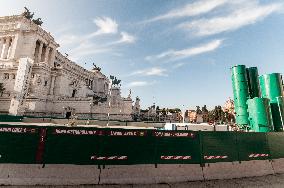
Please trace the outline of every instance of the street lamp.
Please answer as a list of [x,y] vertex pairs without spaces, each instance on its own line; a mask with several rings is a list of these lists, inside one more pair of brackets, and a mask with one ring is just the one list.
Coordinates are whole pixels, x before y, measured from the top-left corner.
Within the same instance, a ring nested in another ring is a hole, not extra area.
[[109,106],[108,112],[107,125],[105,126],[109,126],[110,115],[111,109],[111,101],[112,97],[111,99],[112,94],[111,90],[112,92],[113,79],[115,78],[112,76],[110,76],[111,84],[110,83],[109,95],[109,99],[108,108]]
[[148,115],[147,120],[149,123],[149,118],[150,106],[148,110]]
[[182,123],[186,122],[185,121],[185,106],[183,105],[182,104],[183,108],[181,111],[181,114],[183,119]]

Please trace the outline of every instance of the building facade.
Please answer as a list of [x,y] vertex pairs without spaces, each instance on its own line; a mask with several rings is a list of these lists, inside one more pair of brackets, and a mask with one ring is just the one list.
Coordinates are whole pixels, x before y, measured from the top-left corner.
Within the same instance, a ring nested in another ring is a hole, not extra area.
[[97,68],[91,70],[87,70],[72,61],[60,53],[57,49],[59,45],[50,34],[44,30],[36,23],[24,15],[0,17],[0,83],[3,83],[5,90],[0,97],[0,113],[17,115],[59,117],[68,118],[72,115],[76,114],[79,118],[118,119],[127,120],[131,119],[132,109],[132,100],[130,95],[125,98],[121,96],[119,84],[113,85],[109,79]]

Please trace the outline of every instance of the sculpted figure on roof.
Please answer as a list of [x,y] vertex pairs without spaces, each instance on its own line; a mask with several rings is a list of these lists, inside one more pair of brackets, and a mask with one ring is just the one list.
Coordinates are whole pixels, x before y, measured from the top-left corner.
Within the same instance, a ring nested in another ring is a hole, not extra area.
[[31,20],[33,18],[34,14],[35,13],[31,13],[27,7],[24,7],[25,11],[21,14],[26,17],[26,18]]

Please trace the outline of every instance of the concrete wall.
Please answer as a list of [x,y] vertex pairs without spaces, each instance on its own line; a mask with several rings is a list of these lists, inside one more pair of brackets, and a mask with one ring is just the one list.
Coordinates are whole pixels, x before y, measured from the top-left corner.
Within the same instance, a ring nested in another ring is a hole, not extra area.
[[8,113],[9,111],[10,106],[11,102],[11,100],[6,98],[7,99],[0,99],[0,104],[1,102],[0,108],[0,112],[4,112]]
[[206,164],[204,168],[197,164],[158,164],[155,168],[155,165],[109,165],[105,166],[89,165],[47,165],[43,166],[34,164],[30,165],[24,164],[0,164],[0,185],[68,185],[91,184],[145,184],[168,183],[173,183],[191,181],[202,181],[216,179],[227,179],[249,177],[262,176],[270,174],[284,173],[284,158],[271,161],[265,160],[261,160],[237,162],[216,163]]
[[90,184],[98,184],[100,171],[97,166],[88,166],[90,165],[85,166],[67,165],[46,165],[46,167],[42,168],[42,165],[31,164],[0,164],[0,184],[3,185],[67,185]]
[[[109,121],[109,126],[118,126],[137,127],[163,127],[164,123],[154,123],[136,122],[127,122],[113,121]],[[24,117],[23,122],[28,123],[44,123],[48,122],[60,125],[68,124],[68,119],[60,119],[42,118],[25,118]],[[75,120],[75,124],[78,125],[86,125],[88,121],[89,122],[88,125],[95,125],[102,126],[106,126],[108,122],[107,120],[103,121],[99,120]],[[1,110],[1,106],[0,108]]]

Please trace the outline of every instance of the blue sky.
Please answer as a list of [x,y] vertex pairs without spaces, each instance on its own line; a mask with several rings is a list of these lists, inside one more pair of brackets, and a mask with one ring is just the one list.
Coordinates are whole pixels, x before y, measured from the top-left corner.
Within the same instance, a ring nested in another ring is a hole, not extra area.
[[0,16],[17,14],[21,13],[25,5],[44,21],[43,28],[52,33],[56,40],[61,46],[59,50],[63,53],[68,53],[70,58],[86,68],[90,68],[93,62],[101,67],[104,74],[116,76],[122,80],[122,94],[126,96],[131,88],[133,97],[140,96],[143,108],[155,103],[161,107],[195,108],[195,106],[207,104],[211,109],[215,105],[223,105],[226,99],[232,96],[230,76],[230,66],[237,64],[244,64],[248,66],[258,66],[260,74],[275,72],[283,73],[284,67],[284,2],[279,0],[203,0],[195,1],[173,0],[95,0],[63,0],[59,1],[55,0],[44,1],[2,0],[0,4]]

